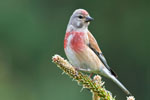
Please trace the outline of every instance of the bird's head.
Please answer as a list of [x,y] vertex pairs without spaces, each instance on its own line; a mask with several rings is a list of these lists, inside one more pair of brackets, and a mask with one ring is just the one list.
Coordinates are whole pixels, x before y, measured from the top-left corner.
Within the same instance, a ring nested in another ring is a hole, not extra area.
[[90,16],[88,12],[86,10],[82,9],[78,9],[74,11],[70,19],[69,24],[70,26],[71,24],[74,28],[78,29],[83,28],[87,28],[91,20],[92,22],[93,18],[91,17]]

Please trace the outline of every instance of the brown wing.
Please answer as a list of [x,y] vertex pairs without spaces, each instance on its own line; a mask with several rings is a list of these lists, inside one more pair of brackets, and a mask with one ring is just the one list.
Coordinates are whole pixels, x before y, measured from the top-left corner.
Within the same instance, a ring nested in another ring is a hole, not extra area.
[[116,77],[117,77],[117,74],[111,69],[107,63],[107,62],[100,49],[97,43],[97,42],[94,37],[90,32],[88,32],[89,44],[88,45],[99,58],[101,61],[105,66],[111,73],[113,75]]
[[89,31],[88,33],[89,43],[90,47],[97,51],[98,53],[102,53],[97,43],[97,42],[94,37]]

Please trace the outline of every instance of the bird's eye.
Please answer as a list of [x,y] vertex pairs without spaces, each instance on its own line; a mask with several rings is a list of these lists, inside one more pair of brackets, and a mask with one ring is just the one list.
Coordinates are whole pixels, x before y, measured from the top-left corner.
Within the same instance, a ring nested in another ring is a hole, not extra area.
[[84,17],[80,15],[80,16],[77,17],[81,19]]

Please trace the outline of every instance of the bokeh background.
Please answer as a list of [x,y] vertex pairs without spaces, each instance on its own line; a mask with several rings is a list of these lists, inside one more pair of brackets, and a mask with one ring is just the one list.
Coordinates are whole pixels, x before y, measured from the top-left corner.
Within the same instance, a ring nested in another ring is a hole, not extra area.
[[[150,69],[149,65],[150,47],[150,0],[99,0],[95,1],[89,0],[84,1],[76,0],[0,0],[0,100],[91,100],[91,93],[85,89],[81,92],[80,91],[82,87],[77,85],[77,83],[71,79],[66,75],[61,75],[62,71],[58,68],[51,61],[51,57],[55,54],[59,54],[66,58],[63,48],[63,43],[66,27],[71,14],[74,10],[78,8],[82,8],[86,9],[95,20],[90,24],[89,29],[93,33],[99,44],[104,54],[107,59],[109,64],[117,73],[121,82],[129,89],[131,93],[135,96],[136,100],[149,100],[150,96]],[[103,78],[106,88],[111,91],[117,100],[126,100],[126,96],[119,87],[110,80]]]

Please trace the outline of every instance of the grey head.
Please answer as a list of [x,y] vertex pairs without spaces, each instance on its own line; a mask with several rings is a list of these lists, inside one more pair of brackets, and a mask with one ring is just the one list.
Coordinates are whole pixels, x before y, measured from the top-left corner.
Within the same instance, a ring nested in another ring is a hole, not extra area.
[[69,21],[68,28],[70,28],[70,27],[76,30],[76,29],[80,29],[87,28],[91,20],[92,22],[93,18],[91,17],[90,16],[88,12],[86,10],[82,9],[78,9],[74,11]]

